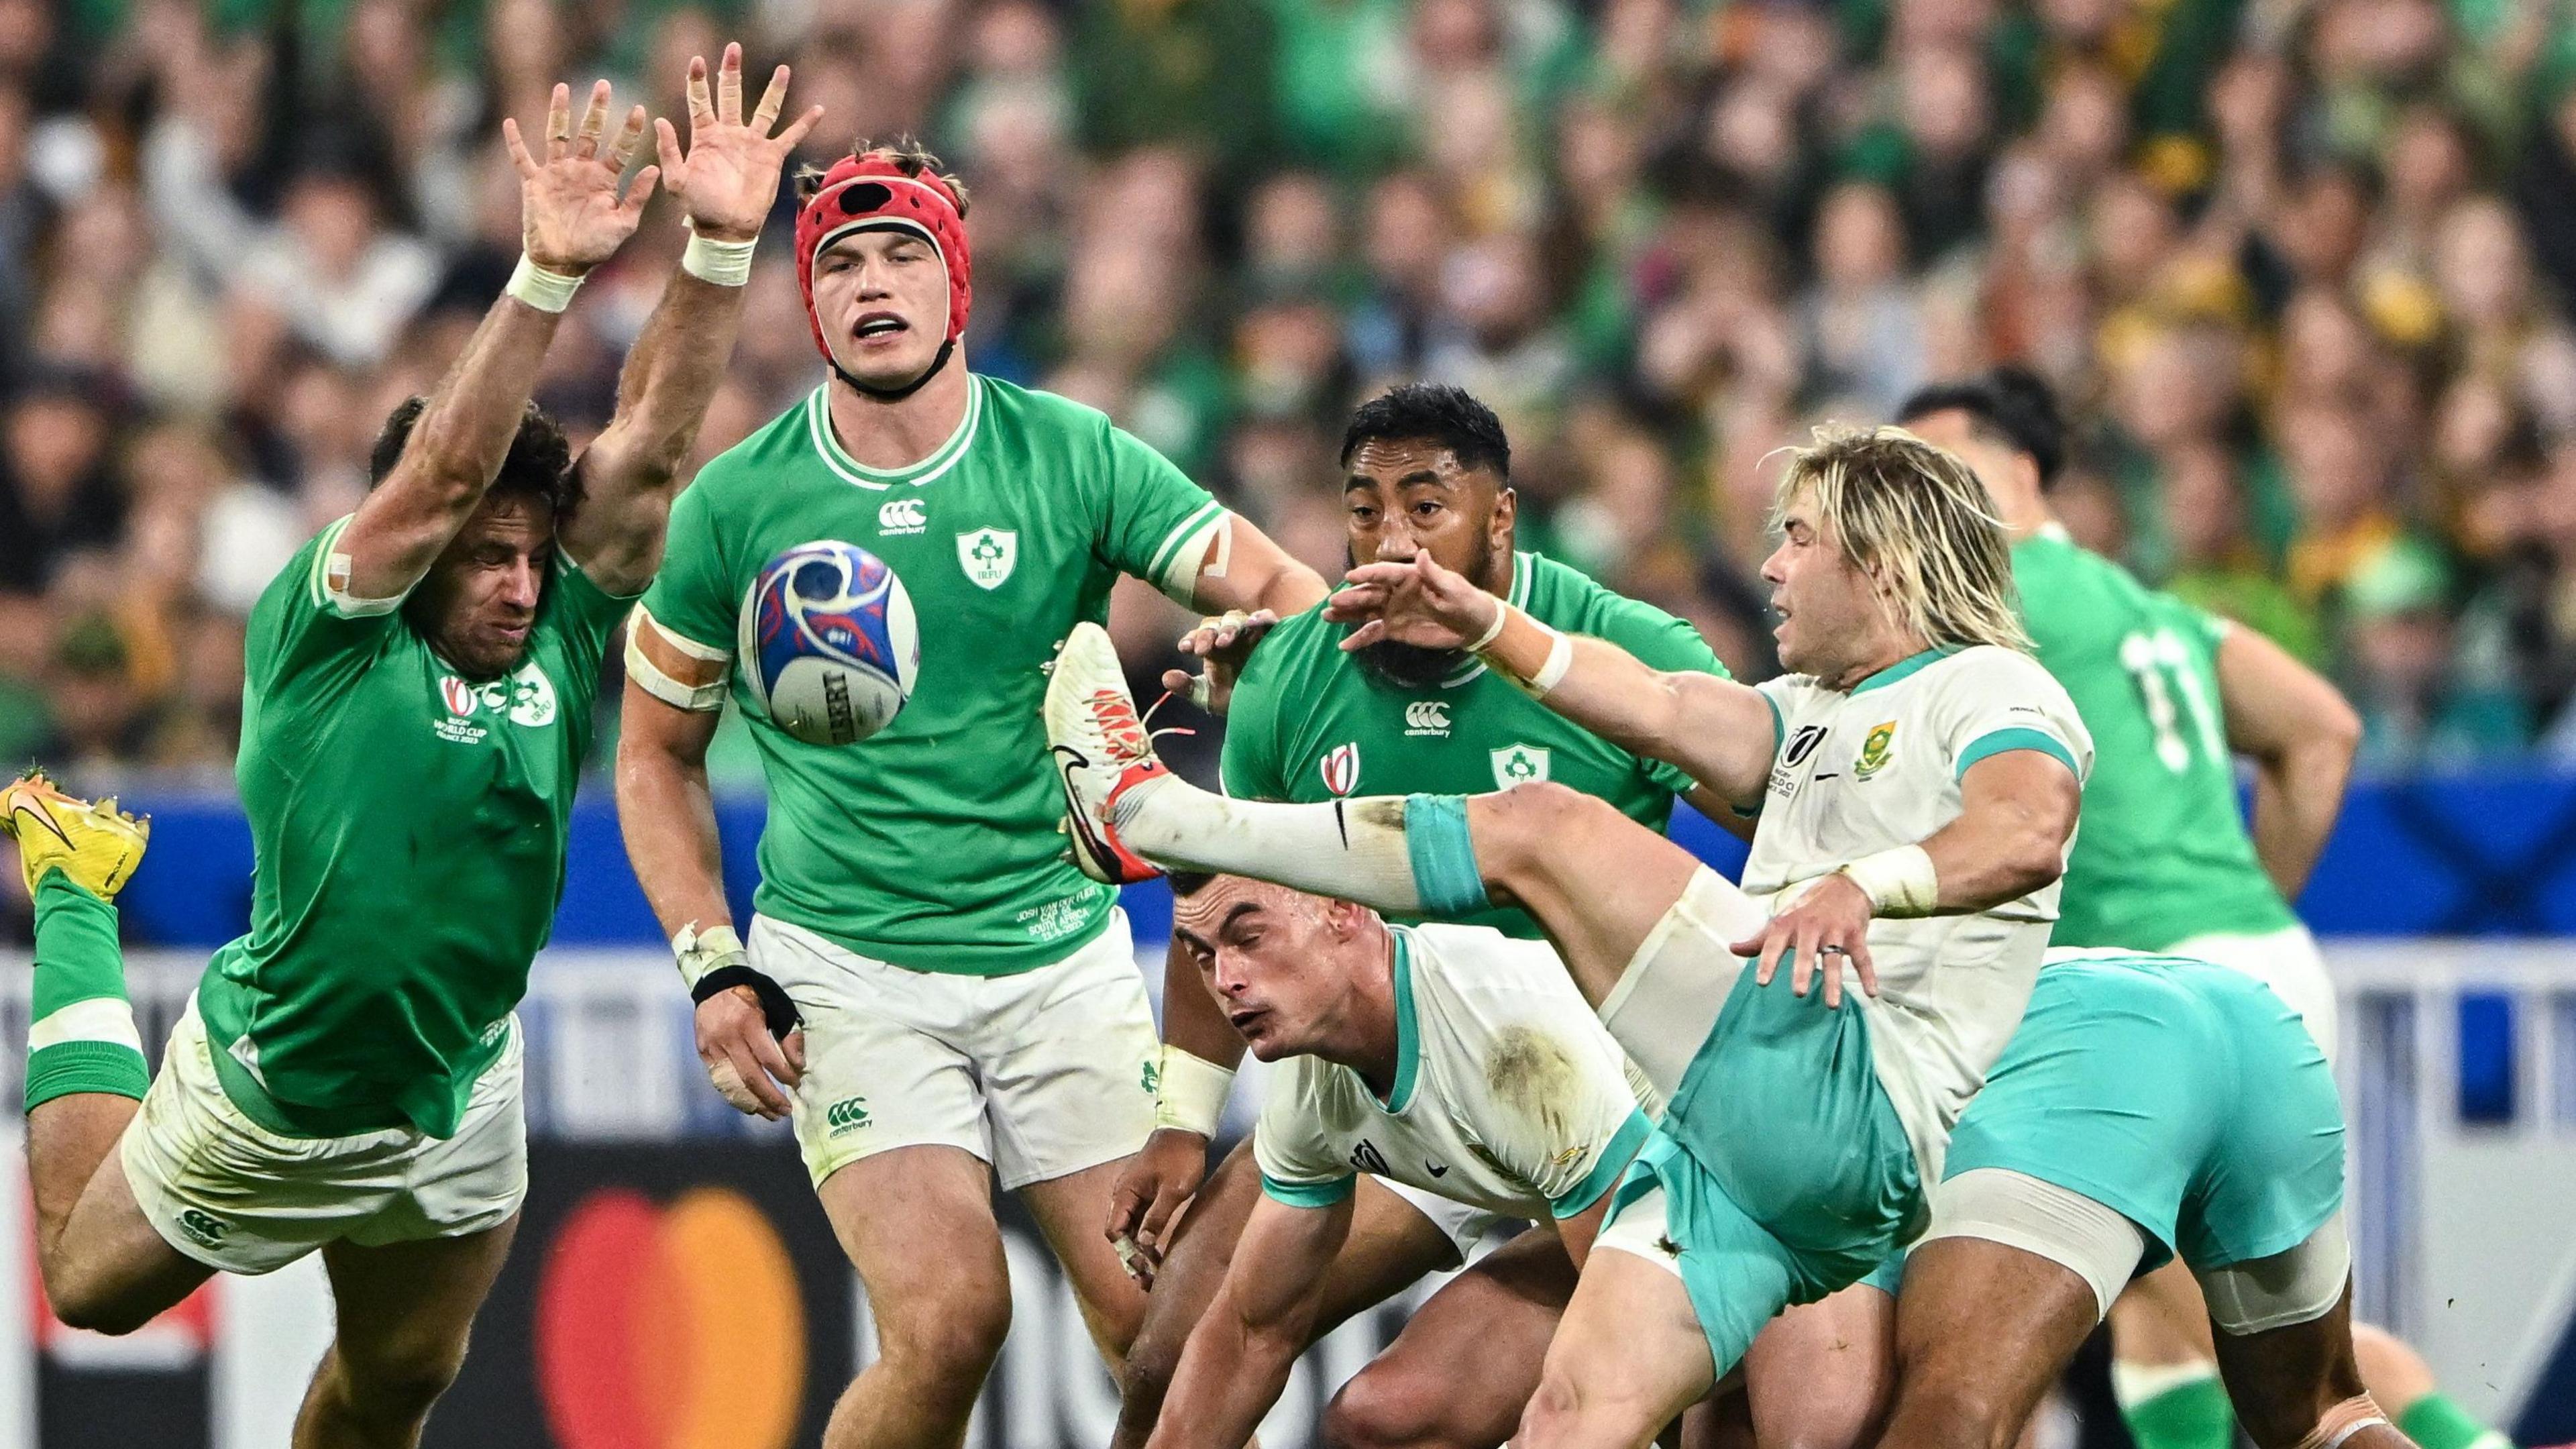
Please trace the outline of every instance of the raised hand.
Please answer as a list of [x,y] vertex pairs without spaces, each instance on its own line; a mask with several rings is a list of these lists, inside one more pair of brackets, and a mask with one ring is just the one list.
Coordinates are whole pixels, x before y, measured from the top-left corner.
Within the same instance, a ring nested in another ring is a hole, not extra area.
[[691,137],[684,154],[675,127],[666,119],[655,120],[657,152],[668,189],[684,203],[693,232],[714,240],[743,241],[757,238],[776,196],[786,159],[822,116],[823,107],[813,106],[773,137],[770,133],[784,103],[791,68],[779,65],[747,124],[742,115],[742,56],[739,44],[727,44],[710,98],[707,63],[702,56],[691,59],[687,88]]
[[1194,675],[1178,669],[1164,671],[1164,688],[1217,715],[1226,713],[1234,686],[1256,643],[1279,623],[1277,614],[1268,608],[1253,611],[1233,610],[1222,616],[1206,618],[1177,642],[1181,653],[1205,661],[1202,673]]
[[1325,617],[1335,622],[1360,624],[1340,645],[1345,651],[1361,649],[1384,639],[1431,649],[1459,649],[1486,635],[1504,604],[1461,575],[1441,567],[1426,551],[1410,561],[1363,564],[1347,573],[1345,587],[1326,600]]
[[605,79],[595,82],[577,132],[571,120],[569,87],[558,82],[551,95],[542,164],[530,155],[514,119],[503,119],[504,142],[522,180],[523,244],[529,260],[548,271],[578,276],[608,258],[636,231],[659,174],[657,167],[645,166],[620,199],[617,182],[641,141],[647,116],[644,106],[633,106],[615,140],[603,151],[601,142],[611,99],[611,86]]

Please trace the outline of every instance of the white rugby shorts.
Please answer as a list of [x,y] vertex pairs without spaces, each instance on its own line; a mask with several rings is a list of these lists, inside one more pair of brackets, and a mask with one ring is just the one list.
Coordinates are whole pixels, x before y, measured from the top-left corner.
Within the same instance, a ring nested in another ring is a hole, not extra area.
[[225,1096],[193,994],[165,1047],[162,1068],[120,1142],[121,1162],[137,1202],[158,1233],[179,1253],[224,1271],[254,1275],[273,1271],[334,1240],[369,1246],[469,1235],[499,1226],[518,1211],[527,1189],[527,1138],[522,1104],[523,1042],[514,1017],[502,1052],[476,1082],[455,1136],[442,1140],[407,1127],[333,1139],[278,1135],[256,1124]]
[[765,915],[755,916],[746,942],[751,964],[786,990],[804,1020],[805,1067],[793,1097],[795,1130],[808,1174],[817,1186],[843,1166],[894,1148],[925,1145],[957,1146],[991,1165],[1005,1191],[1130,1156],[1153,1130],[1155,1100],[1150,1073],[1160,1042],[1124,912],[1115,912],[1105,932],[1061,962],[1016,974],[990,977],[914,971],[860,955],[808,930]]
[[2301,1017],[2304,1025],[2331,1064],[2338,1058],[2339,1015],[2334,985],[2314,937],[2303,924],[2257,935],[2216,933],[2192,937],[2173,946],[2167,954],[2211,962],[2263,982]]

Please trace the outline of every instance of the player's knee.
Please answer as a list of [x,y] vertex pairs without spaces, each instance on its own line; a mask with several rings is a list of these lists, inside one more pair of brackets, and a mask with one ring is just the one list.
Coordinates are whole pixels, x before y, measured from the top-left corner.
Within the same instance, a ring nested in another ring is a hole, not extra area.
[[135,1303],[129,1296],[100,1291],[77,1280],[58,1284],[48,1281],[47,1295],[54,1317],[67,1327],[114,1337],[134,1333],[156,1317],[160,1306]]
[[1126,1352],[1115,1376],[1123,1408],[1145,1414],[1147,1424],[1158,1409],[1176,1372],[1185,1336],[1160,1332],[1150,1302],[1146,1320]]
[[881,1361],[893,1372],[930,1393],[955,1383],[979,1384],[998,1355],[1011,1323],[1011,1303],[1007,1283],[968,1280],[908,1313],[880,1316],[877,1325]]
[[1518,854],[1565,848],[1568,839],[1576,838],[1582,822],[1597,811],[1616,816],[1617,810],[1605,802],[1552,780],[1517,784],[1495,795],[1480,798],[1471,824],[1480,860],[1489,864]]
[[466,1345],[461,1338],[453,1341],[418,1339],[356,1351],[346,1342],[335,1345],[334,1358],[354,1406],[370,1419],[413,1423],[426,1416],[433,1404],[455,1382],[464,1361]]
[[1437,1432],[1441,1426],[1441,1392],[1420,1377],[1382,1371],[1372,1365],[1346,1382],[1327,1407],[1322,1426],[1322,1440],[1331,1449],[1392,1449],[1438,1443]]
[[1546,1449],[1555,1445],[1574,1442],[1581,1425],[1583,1402],[1574,1376],[1552,1366],[1543,1373],[1539,1385],[1524,1408],[1519,1431],[1512,1442],[1530,1449]]

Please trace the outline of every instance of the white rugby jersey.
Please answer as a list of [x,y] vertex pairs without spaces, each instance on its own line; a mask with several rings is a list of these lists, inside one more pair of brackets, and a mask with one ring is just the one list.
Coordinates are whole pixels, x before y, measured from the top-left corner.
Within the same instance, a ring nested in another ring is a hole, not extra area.
[[[1832,871],[1855,858],[1924,840],[1962,813],[1961,776],[1986,757],[2012,750],[2037,750],[2064,762],[2081,783],[2092,764],[2092,742],[2069,696],[2035,659],[2006,648],[1981,646],[1925,650],[1837,693],[1804,676],[1779,678],[1757,687],[1774,708],[1778,747],[1741,884],[1757,900]],[[1875,921],[1867,937],[1882,993],[1873,1001],[1845,982],[1869,1014],[1875,1068],[1912,1141],[1926,1182],[1936,1182],[1948,1132],[2020,1021],[2057,913],[2058,883],[1976,914]]]
[[1390,1096],[1380,1101],[1356,1070],[1311,1056],[1288,1057],[1270,1080],[1253,1147],[1266,1194],[1296,1206],[1325,1207],[1350,1195],[1361,1171],[1508,1217],[1576,1216],[1608,1191],[1648,1132],[1652,1092],[1638,1079],[1549,946],[1469,925],[1393,926],[1398,1065]]

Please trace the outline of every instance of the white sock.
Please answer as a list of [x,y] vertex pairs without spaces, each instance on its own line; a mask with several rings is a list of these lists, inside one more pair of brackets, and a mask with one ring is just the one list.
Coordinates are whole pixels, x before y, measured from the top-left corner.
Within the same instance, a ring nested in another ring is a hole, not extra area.
[[1117,802],[1114,823],[1121,839],[1135,852],[1168,869],[1247,875],[1386,911],[1413,913],[1422,909],[1407,841],[1404,797],[1385,796],[1306,804],[1241,801],[1206,791],[1168,774],[1132,787]]
[[2114,1358],[2110,1375],[2115,1401],[2124,1408],[2138,1405],[2178,1388],[2219,1378],[2218,1364],[2212,1359],[2195,1359],[2167,1364],[2138,1364]]

